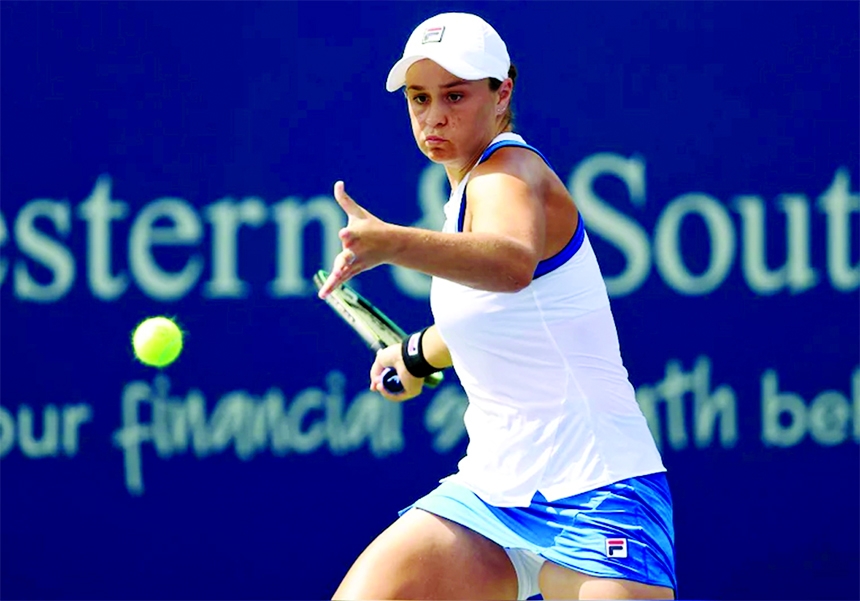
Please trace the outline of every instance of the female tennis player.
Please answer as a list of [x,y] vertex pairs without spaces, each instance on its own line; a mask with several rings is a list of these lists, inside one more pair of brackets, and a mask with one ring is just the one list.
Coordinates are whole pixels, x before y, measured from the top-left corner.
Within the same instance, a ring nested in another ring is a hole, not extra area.
[[[416,27],[386,81],[389,92],[404,88],[415,141],[429,159],[444,166],[452,188],[443,231],[436,232],[388,224],[369,213],[348,196],[341,181],[335,185],[335,197],[349,218],[340,235],[343,247],[320,296],[363,271],[387,262],[433,275],[431,297],[434,325],[379,353],[371,369],[371,387],[392,400],[404,400],[420,394],[424,375],[453,365],[470,401],[464,418],[470,442],[456,473],[411,506],[360,555],[334,594],[334,599],[525,599],[540,593],[545,599],[673,599],[675,592],[672,504],[663,465],[623,365],[608,295],[593,251],[573,199],[541,154],[512,131],[511,103],[515,76],[504,42],[490,25],[475,15],[452,13],[435,16]],[[381,387],[381,373],[394,366],[405,386],[403,394],[391,395]]]

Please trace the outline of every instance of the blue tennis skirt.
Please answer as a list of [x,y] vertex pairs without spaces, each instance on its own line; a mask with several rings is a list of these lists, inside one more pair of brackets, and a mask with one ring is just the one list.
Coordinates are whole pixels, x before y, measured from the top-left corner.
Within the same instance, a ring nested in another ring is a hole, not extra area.
[[552,502],[547,501],[541,493],[536,493],[528,507],[497,507],[487,504],[467,488],[449,480],[402,511],[401,515],[412,508],[419,508],[469,528],[505,548],[526,550],[554,563],[593,576],[628,580],[677,589],[674,562],[674,531],[672,517],[672,499],[664,472],[623,480],[597,489]]

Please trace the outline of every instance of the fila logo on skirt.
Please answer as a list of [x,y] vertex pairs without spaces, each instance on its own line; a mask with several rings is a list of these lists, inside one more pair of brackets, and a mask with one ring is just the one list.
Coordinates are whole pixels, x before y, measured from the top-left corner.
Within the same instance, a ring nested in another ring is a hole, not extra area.
[[628,554],[627,549],[627,538],[606,538],[606,554],[608,557],[619,558],[627,558]]

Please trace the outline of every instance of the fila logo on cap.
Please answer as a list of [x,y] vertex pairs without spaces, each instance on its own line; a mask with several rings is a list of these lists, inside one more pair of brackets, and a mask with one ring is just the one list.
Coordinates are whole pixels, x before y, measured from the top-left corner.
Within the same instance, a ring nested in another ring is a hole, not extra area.
[[606,555],[615,558],[627,558],[627,538],[606,538]]
[[441,42],[443,34],[445,29],[443,25],[438,27],[432,27],[425,30],[422,37],[422,44]]

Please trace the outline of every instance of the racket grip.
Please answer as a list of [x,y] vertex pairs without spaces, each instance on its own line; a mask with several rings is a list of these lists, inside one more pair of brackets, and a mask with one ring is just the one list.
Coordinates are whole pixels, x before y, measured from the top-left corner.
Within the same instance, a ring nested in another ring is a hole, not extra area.
[[386,391],[392,394],[398,394],[404,391],[404,388],[396,370],[392,367],[388,367],[383,371],[382,378],[382,384]]

